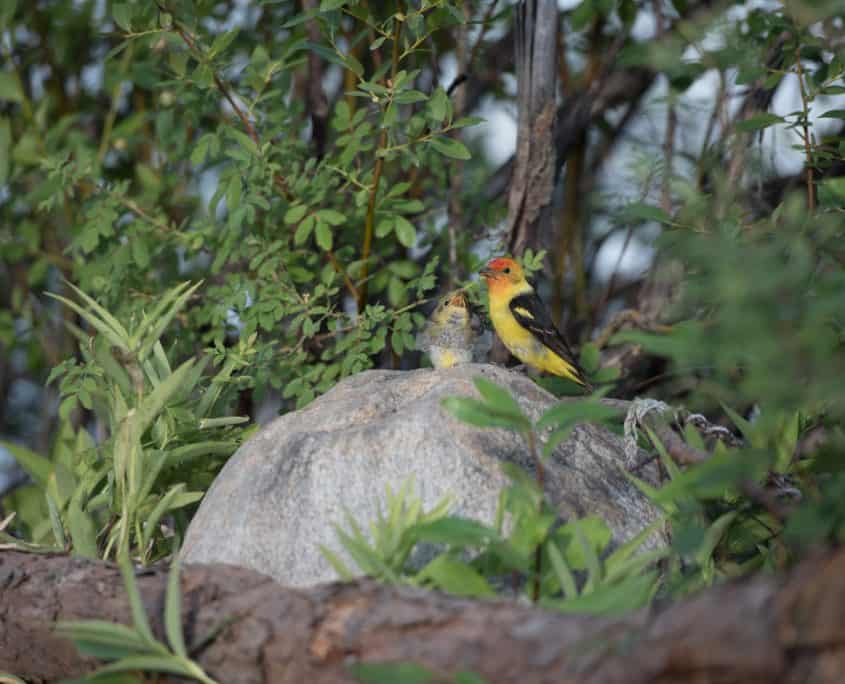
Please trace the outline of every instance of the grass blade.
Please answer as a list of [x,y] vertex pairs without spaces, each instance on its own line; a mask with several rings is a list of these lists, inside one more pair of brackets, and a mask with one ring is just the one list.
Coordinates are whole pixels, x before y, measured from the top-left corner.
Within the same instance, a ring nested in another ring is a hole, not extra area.
[[181,618],[181,593],[179,580],[180,576],[180,562],[178,549],[174,548],[173,557],[166,590],[164,617],[165,628],[168,640],[174,652],[183,658],[187,658],[187,651],[184,640]]

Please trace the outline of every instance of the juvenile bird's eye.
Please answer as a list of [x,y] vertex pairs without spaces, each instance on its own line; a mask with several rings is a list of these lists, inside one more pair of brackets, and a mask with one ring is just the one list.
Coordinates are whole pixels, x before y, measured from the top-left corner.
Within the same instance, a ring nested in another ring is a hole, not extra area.
[[510,269],[511,268],[507,267],[504,270],[505,275],[510,273]]

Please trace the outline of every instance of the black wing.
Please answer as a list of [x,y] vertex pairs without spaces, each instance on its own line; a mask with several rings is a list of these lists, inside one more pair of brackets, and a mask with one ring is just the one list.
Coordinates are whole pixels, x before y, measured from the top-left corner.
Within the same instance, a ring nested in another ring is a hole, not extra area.
[[514,297],[510,302],[509,307],[517,322],[529,330],[546,346],[565,360],[574,367],[579,377],[584,382],[585,374],[572,350],[549,316],[542,302],[534,291]]

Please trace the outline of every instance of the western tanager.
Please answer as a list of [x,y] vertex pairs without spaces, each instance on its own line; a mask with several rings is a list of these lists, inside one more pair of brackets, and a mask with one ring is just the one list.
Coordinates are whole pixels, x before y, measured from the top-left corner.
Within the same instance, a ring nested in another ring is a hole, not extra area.
[[539,370],[570,379],[583,386],[588,387],[584,374],[567,342],[552,321],[543,304],[518,263],[508,258],[494,258],[480,272],[488,284],[489,314],[497,334],[509,351],[522,362]]
[[472,362],[477,345],[476,332],[473,328],[471,314],[465,294],[461,291],[455,291],[443,297],[433,311],[425,328],[416,340],[418,348],[428,353],[434,368],[449,368],[453,366]]

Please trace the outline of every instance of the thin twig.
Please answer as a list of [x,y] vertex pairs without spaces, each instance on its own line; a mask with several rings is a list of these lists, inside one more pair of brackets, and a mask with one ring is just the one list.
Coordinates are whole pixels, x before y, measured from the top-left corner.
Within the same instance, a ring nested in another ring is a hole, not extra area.
[[[362,268],[361,273],[361,284],[356,300],[359,313],[363,311],[367,298],[369,266],[368,262],[372,246],[376,202],[379,184],[384,164],[384,156],[379,156],[379,152],[387,147],[387,129],[383,128],[376,150],[376,159],[373,174],[373,178],[369,196],[361,255]],[[393,37],[391,73],[390,86],[395,82],[399,58],[399,44],[402,22],[394,18],[395,25]]]
[[811,145],[811,135],[809,129],[809,112],[808,99],[805,87],[804,73],[801,61],[801,46],[799,42],[796,45],[796,68],[800,95],[802,103],[802,116],[801,123],[803,132],[802,136],[806,159],[806,181],[808,204],[809,211],[814,211],[816,205],[814,181],[814,174],[813,159]]

